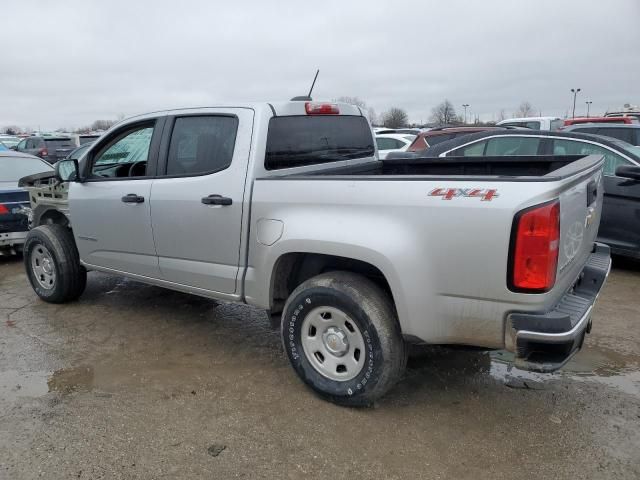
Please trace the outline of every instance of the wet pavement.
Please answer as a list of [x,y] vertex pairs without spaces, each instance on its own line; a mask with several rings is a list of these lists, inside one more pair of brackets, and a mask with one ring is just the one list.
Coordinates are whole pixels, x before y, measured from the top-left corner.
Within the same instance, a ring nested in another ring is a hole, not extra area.
[[265,314],[252,308],[211,301],[96,273],[89,273],[88,289],[77,303],[53,306],[39,301],[28,285],[20,259],[0,258],[0,479],[64,478],[107,479],[244,478],[453,478],[457,479],[568,478],[640,478],[640,266],[618,260],[594,313],[594,328],[583,349],[562,371],[548,376],[511,369],[508,353],[436,348],[422,350],[410,362],[403,381],[372,409],[346,409],[321,401],[297,380],[283,355],[277,331],[272,330]]

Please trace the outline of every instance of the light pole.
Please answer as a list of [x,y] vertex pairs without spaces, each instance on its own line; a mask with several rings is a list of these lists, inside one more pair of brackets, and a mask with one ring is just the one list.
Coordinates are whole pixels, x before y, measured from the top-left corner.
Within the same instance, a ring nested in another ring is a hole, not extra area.
[[575,118],[575,113],[576,99],[577,93],[581,91],[580,87],[576,89],[572,88],[571,91],[573,94],[573,103],[572,118]]
[[468,123],[467,122],[467,107],[471,106],[468,104],[463,104],[464,112],[464,124]]
[[590,105],[594,102],[590,101],[587,101],[585,102],[587,106],[587,112],[586,116],[589,117],[590,107]]

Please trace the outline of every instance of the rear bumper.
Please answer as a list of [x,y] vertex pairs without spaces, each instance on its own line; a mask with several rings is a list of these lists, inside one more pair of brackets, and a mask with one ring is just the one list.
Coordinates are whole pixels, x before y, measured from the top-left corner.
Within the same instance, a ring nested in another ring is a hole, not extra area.
[[512,312],[508,317],[516,347],[515,364],[518,368],[542,372],[554,371],[566,364],[581,347],[585,336],[591,329],[591,313],[611,268],[610,248],[604,244],[596,243],[592,252],[575,284],[561,299],[552,311],[540,314]]
[[0,233],[0,248],[14,247],[15,246],[22,245],[24,242],[28,233],[27,231],[23,231],[19,232],[10,232]]

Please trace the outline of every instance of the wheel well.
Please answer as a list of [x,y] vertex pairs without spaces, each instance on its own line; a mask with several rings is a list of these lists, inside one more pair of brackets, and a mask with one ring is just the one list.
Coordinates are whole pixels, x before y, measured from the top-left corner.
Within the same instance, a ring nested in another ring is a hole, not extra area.
[[344,257],[311,253],[288,253],[279,258],[274,268],[271,283],[271,314],[281,312],[288,297],[297,287],[305,281],[319,274],[331,271],[347,271],[360,274],[367,277],[389,294],[393,301],[391,289],[383,273],[376,267],[366,262]]
[[70,227],[68,218],[64,214],[57,210],[53,209],[49,209],[44,212],[38,217],[37,222],[34,226],[37,226],[51,224],[59,224],[65,226]]

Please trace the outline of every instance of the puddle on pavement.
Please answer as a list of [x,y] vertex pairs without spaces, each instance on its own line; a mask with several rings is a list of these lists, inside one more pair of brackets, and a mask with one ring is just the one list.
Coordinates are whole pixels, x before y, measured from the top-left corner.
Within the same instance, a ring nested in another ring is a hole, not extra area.
[[591,381],[607,385],[629,394],[640,395],[640,356],[634,355],[624,355],[614,351],[593,346],[586,346],[560,370],[551,374],[545,374],[520,370],[512,366],[513,354],[503,351],[490,352],[491,363],[489,374],[492,378],[504,382],[507,386],[519,388],[543,388],[545,382],[566,378],[578,381]]
[[[418,380],[425,375],[432,376],[445,384],[454,378],[465,377],[485,378],[489,377],[511,388],[534,389],[544,389],[549,382],[565,379],[581,382],[597,382],[628,394],[640,396],[640,355],[624,355],[614,351],[590,345],[577,354],[562,370],[549,374],[524,371],[513,367],[513,354],[503,351],[484,352],[437,347],[427,350],[425,355],[410,360],[408,367],[409,378],[414,377]],[[88,392],[94,390],[96,379],[94,368],[90,366],[79,366],[53,371],[19,372],[14,370],[0,371],[0,401],[13,401],[19,398],[30,397],[39,397],[51,392],[65,395],[76,392]],[[113,381],[113,377],[120,377],[118,369],[113,366],[101,369],[101,382]],[[166,374],[175,373],[175,365],[155,372],[160,375],[154,381],[164,384],[167,380]],[[135,383],[139,383],[139,377],[127,370],[127,376],[135,377]],[[120,385],[121,377],[116,383]]]
[[94,370],[90,367],[82,366],[66,369],[61,369],[54,372],[45,371],[31,372],[20,372],[13,370],[0,372],[0,400],[13,401],[19,398],[30,397],[39,397],[51,392],[65,394],[92,391],[94,383]]
[[80,391],[89,391],[93,389],[94,381],[94,371],[92,367],[81,366],[76,368],[62,369],[56,371],[48,378],[47,382],[48,388],[50,392],[56,392],[65,394]]

